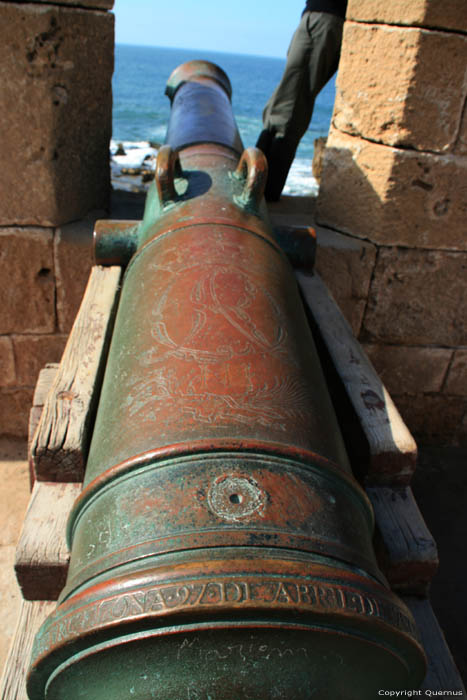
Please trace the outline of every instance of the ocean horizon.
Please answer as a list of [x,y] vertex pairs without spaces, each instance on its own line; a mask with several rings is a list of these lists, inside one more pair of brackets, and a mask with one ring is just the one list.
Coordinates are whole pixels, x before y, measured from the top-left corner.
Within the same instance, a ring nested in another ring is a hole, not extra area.
[[[185,49],[117,44],[115,48],[115,67],[113,79],[113,117],[111,151],[112,186],[117,189],[146,189],[148,185],[142,183],[135,186],[135,177],[127,174],[128,169],[151,168],[159,146],[164,142],[170,111],[169,99],[164,94],[167,81],[172,71],[179,65],[187,60],[204,59],[216,63],[227,73],[232,85],[232,104],[235,118],[245,147],[254,146],[262,127],[262,110],[280,79],[285,63],[285,59],[270,57]],[[300,144],[284,190],[285,194],[303,195],[317,193],[318,186],[312,175],[311,168],[315,139],[328,134],[335,96],[335,77],[325,87],[316,100],[312,122]],[[117,155],[120,145],[125,155]]]

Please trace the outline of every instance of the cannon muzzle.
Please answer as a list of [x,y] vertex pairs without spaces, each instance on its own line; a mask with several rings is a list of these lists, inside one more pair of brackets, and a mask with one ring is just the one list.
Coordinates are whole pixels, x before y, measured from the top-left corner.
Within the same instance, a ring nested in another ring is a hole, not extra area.
[[273,236],[262,194],[267,170],[265,158],[257,149],[243,149],[230,104],[230,83],[225,73],[210,63],[195,61],[177,68],[166,87],[173,106],[165,145],[160,150],[143,220],[137,228],[96,237],[96,259],[100,265],[120,261],[126,269],[82,491],[69,518],[71,558],[67,583],[55,612],[47,619],[36,638],[28,684],[30,700],[149,700],[207,700],[318,699],[373,700],[379,689],[415,689],[423,679],[425,664],[413,619],[405,606],[390,590],[377,565],[372,547],[373,515],[367,497],[353,477],[290,264]]

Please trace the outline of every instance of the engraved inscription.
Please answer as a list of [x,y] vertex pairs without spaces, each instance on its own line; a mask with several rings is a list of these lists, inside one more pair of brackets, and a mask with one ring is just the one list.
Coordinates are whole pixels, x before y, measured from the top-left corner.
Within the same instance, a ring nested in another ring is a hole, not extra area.
[[[189,323],[185,328],[178,317],[175,324],[170,312],[173,306],[179,302],[174,282],[160,297],[153,311],[153,336],[156,341],[167,348],[170,352],[183,359],[222,361],[261,350],[271,353],[285,353],[284,345],[287,335],[281,319],[280,309],[267,290],[262,288],[240,270],[230,264],[214,265],[198,264],[198,273],[186,291],[186,295],[190,310]],[[259,296],[264,296],[262,303],[277,320],[275,325],[269,326],[270,332],[258,326],[258,320],[252,312]],[[207,345],[205,335],[207,330],[216,330],[209,327],[218,316],[223,328],[230,331],[229,335],[219,336],[218,342]]]
[[[85,553],[85,559],[89,559],[95,555],[97,549],[100,551],[106,551],[111,545],[113,540],[112,537],[112,529],[110,520],[107,518],[96,523],[96,527],[97,539],[96,543],[89,543],[88,547]],[[83,557],[80,557],[80,561],[83,561]]]
[[[211,247],[207,241],[193,254],[200,241],[186,240],[185,261],[180,260],[178,247],[161,248],[153,266],[157,275],[158,285],[146,310],[146,316],[152,320],[147,337],[141,338],[140,350],[134,358],[145,371],[128,374],[126,391],[128,415],[152,422],[157,419],[162,429],[172,430],[177,421],[201,423],[220,429],[233,424],[258,425],[284,433],[290,423],[305,425],[314,400],[300,372],[297,348],[287,329],[288,321],[282,300],[275,291],[275,284],[268,286],[264,268],[254,268],[255,260],[243,259],[242,247],[230,240],[230,234],[218,231]],[[227,251],[218,256],[224,242]]]
[[34,655],[40,655],[61,642],[108,623],[135,618],[145,615],[167,613],[171,610],[193,607],[212,607],[253,604],[257,607],[283,606],[319,612],[349,612],[366,617],[375,617],[405,632],[418,639],[418,632],[412,620],[404,613],[403,609],[386,600],[378,599],[347,587],[326,583],[309,583],[291,580],[252,580],[226,579],[214,581],[166,585],[124,594],[90,604],[64,615],[54,622],[53,618],[42,627],[36,638]]
[[196,655],[201,663],[206,663],[216,660],[225,660],[234,658],[240,662],[244,662],[250,659],[261,660],[280,659],[293,656],[303,656],[308,659],[308,650],[303,647],[292,648],[288,647],[281,647],[262,642],[264,641],[248,643],[226,644],[214,649],[207,649],[202,646],[198,637],[193,638],[184,638],[180,644],[177,653],[177,660],[182,661],[187,653],[192,657]]

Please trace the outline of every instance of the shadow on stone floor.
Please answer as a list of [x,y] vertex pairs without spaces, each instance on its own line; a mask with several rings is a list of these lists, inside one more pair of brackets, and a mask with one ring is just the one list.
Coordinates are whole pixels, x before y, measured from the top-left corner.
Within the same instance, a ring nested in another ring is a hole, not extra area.
[[418,466],[412,481],[414,496],[438,547],[440,562],[439,570],[432,583],[430,595],[433,609],[444,632],[459,671],[465,683],[467,682],[467,588],[466,584],[467,576],[467,448],[450,448],[419,446]]

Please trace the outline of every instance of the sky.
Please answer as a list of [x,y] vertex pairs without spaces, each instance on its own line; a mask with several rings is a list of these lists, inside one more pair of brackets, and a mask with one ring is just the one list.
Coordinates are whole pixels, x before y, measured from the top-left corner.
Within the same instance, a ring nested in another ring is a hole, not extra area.
[[113,10],[116,21],[116,43],[196,49],[266,56],[285,57],[291,37],[298,24],[305,0],[182,0],[115,0]]

